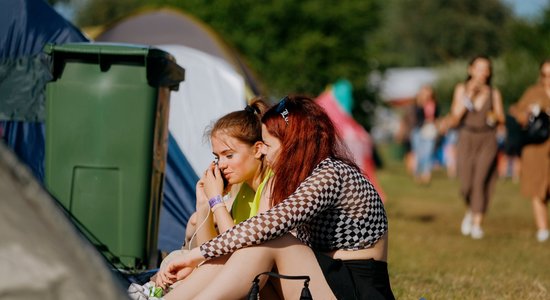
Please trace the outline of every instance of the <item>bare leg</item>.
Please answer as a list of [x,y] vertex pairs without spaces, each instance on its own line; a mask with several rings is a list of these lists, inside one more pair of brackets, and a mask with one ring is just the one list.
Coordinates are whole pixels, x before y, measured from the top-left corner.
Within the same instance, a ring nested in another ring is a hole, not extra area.
[[[314,255],[313,251],[290,234],[257,246],[244,248],[233,253],[223,268],[219,271],[215,277],[209,277],[204,283],[202,292],[193,299],[239,299],[245,297],[250,288],[253,278],[260,273],[271,270],[276,263],[279,273],[287,275],[307,275],[311,276],[310,290],[314,299],[336,299],[327,283]],[[281,293],[284,299],[298,299],[303,286],[303,282],[291,280],[281,280]],[[182,299],[189,299],[187,292],[183,288],[180,294],[178,288],[165,296],[165,300]],[[200,267],[192,274],[202,271]]]
[[414,154],[412,151],[405,154],[405,162],[406,168],[409,174],[414,175],[414,171],[416,168],[416,159]]
[[472,222],[474,226],[478,226],[481,227],[483,220],[483,213],[473,213],[473,217]]
[[470,234],[473,239],[479,239],[483,238],[484,234],[484,233],[481,226],[483,221],[484,215],[483,213],[473,213],[472,218],[472,225],[471,232]]
[[535,221],[538,230],[539,229],[548,229],[548,221],[547,208],[545,203],[540,199],[536,197],[535,196],[532,200],[532,204]]
[[203,290],[222,269],[225,263],[230,256],[228,255],[212,260],[196,269],[186,278],[177,282],[173,286],[174,289],[167,294],[164,298],[165,300],[174,299],[192,299]]

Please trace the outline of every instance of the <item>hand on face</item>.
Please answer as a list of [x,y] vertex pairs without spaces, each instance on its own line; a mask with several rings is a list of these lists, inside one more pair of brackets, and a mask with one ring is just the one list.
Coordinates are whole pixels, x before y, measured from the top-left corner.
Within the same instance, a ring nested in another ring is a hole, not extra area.
[[206,171],[204,177],[200,180],[204,182],[203,183],[204,192],[208,200],[217,195],[222,195],[224,189],[223,178],[220,170],[217,164],[212,163],[210,167]]

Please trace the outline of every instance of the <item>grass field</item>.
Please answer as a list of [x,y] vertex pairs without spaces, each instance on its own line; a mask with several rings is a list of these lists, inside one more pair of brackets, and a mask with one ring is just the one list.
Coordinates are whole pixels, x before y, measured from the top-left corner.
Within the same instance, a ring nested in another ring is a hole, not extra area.
[[479,241],[460,235],[460,224],[465,208],[458,192],[458,182],[447,178],[444,170],[436,170],[432,183],[428,186],[417,186],[406,172],[402,163],[391,156],[388,147],[381,147],[385,167],[377,172],[377,176],[387,196],[386,208],[388,213],[390,230],[389,267],[392,288],[397,299],[550,299],[550,242],[540,243],[535,240],[535,229],[531,212],[530,202],[519,194],[519,185],[507,180],[499,180],[484,223],[485,237]]

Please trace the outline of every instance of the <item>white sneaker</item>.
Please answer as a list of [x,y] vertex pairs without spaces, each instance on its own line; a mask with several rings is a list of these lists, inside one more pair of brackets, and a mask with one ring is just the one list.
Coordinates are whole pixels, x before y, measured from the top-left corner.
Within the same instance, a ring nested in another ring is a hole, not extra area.
[[461,226],[461,233],[466,236],[470,235],[472,228],[472,216],[471,212],[467,211],[462,221]]
[[539,229],[536,236],[538,241],[541,242],[543,242],[549,239],[550,233],[548,229]]
[[471,229],[471,237],[474,239],[479,239],[483,238],[484,234],[484,233],[480,226],[473,225]]
[[146,300],[149,298],[147,294],[148,290],[143,286],[136,283],[131,283],[131,284],[127,290],[128,296],[129,294],[130,299],[135,300]]

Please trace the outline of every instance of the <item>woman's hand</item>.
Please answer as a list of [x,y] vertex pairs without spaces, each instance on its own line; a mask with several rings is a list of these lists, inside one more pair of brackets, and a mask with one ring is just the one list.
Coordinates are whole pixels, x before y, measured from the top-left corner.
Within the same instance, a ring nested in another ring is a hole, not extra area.
[[161,263],[161,264],[157,273],[152,280],[154,281],[155,285],[164,289],[165,289],[169,286],[168,285],[166,281],[162,281],[165,279],[163,277],[159,275],[165,272],[170,262],[176,259],[183,257],[189,250],[175,250],[177,251],[172,251]]
[[217,195],[222,195],[224,189],[223,182],[223,178],[220,170],[217,164],[213,163],[210,168],[206,170],[203,182],[203,186],[206,197],[209,199]]
[[186,278],[204,259],[200,252],[200,249],[197,247],[182,255],[175,257],[171,260],[163,271],[159,271],[157,278],[161,277],[160,278],[161,282],[166,282],[172,284],[177,281]]

